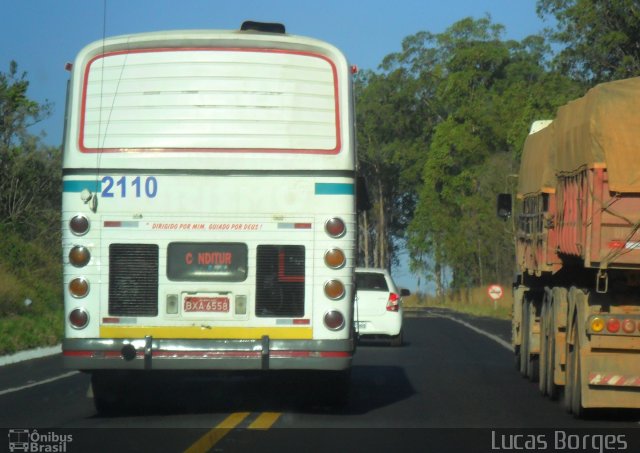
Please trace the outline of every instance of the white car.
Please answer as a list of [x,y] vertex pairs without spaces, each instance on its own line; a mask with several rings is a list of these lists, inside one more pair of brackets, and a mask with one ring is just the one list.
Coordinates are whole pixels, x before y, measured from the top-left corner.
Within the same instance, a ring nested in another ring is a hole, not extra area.
[[355,324],[355,329],[359,337],[388,338],[392,346],[401,346],[403,341],[402,318],[403,320],[402,297],[411,294],[405,289],[399,290],[393,281],[387,270],[374,268],[355,268],[356,280],[356,295],[354,316]]

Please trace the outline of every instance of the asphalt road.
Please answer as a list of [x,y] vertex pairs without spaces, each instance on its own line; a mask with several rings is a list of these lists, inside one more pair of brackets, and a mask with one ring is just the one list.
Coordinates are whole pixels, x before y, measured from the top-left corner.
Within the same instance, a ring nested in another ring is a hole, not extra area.
[[[349,406],[342,411],[326,406],[309,385],[313,376],[305,373],[240,374],[167,374],[148,382],[128,411],[107,417],[98,415],[93,407],[87,375],[62,369],[60,355],[0,367],[0,426],[7,434],[6,442],[0,435],[0,451],[9,450],[9,439],[17,440],[25,428],[42,451],[140,451],[177,452],[188,451],[244,452],[263,451],[425,451],[512,451],[530,441],[529,450],[553,451],[556,442],[569,447],[571,440],[580,443],[581,451],[632,451],[637,446],[640,415],[637,411],[606,411],[589,420],[576,420],[558,403],[539,396],[537,385],[519,376],[513,365],[513,355],[509,348],[510,322],[454,314],[442,309],[405,314],[405,345],[395,349],[375,342],[359,345],[355,357]],[[597,444],[609,435],[611,450]]]

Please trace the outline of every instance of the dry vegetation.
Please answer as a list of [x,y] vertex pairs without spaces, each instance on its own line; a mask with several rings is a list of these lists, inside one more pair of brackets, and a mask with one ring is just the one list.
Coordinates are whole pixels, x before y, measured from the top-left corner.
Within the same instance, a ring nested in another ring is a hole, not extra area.
[[494,304],[493,300],[489,298],[486,287],[479,288],[474,288],[448,292],[443,298],[439,299],[434,296],[421,294],[414,294],[403,298],[405,308],[436,307],[445,308],[478,316],[485,316],[503,319],[511,319],[511,313],[513,301],[512,294],[509,287],[504,287],[505,291],[503,297]]

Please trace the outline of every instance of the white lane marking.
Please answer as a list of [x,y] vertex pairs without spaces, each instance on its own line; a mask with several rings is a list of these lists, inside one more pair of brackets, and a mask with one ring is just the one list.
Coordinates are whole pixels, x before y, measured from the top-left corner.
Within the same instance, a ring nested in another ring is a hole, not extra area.
[[445,318],[458,323],[492,340],[511,352],[515,351],[512,346],[512,345],[499,337],[495,335],[478,328],[468,323],[450,316],[446,315],[438,314],[433,314],[437,317]]
[[3,390],[0,390],[0,396],[7,394],[16,392],[37,386],[49,383],[75,375],[81,373],[77,371],[72,371],[67,373],[44,380],[31,383],[18,387],[11,388]]
[[62,352],[62,347],[60,343],[58,345],[51,347],[36,348],[31,350],[23,351],[10,355],[4,356],[0,356],[0,366],[7,365],[33,359],[45,357],[58,354]]

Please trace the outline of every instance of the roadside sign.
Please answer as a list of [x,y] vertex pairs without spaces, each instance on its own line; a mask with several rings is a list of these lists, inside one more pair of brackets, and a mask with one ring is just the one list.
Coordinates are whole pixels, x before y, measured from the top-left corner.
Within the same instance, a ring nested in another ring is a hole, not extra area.
[[503,288],[499,285],[495,284],[488,286],[488,294],[491,299],[495,301],[503,297]]

